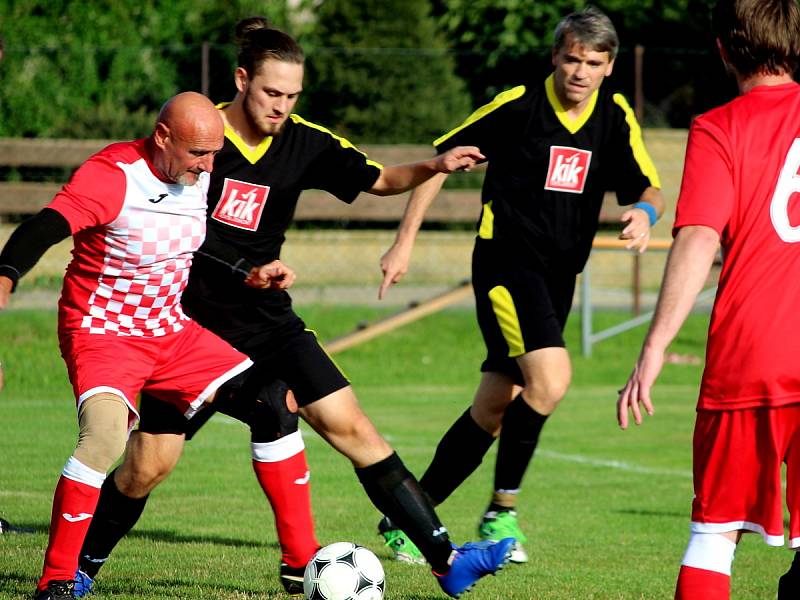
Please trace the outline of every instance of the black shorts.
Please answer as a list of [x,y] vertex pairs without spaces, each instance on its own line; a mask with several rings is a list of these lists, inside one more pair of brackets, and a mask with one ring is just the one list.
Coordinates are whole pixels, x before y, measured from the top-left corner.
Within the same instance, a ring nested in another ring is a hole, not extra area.
[[570,268],[545,270],[523,265],[517,256],[500,250],[495,242],[477,239],[473,252],[472,279],[476,302],[477,319],[487,348],[487,356],[481,367],[481,372],[500,372],[510,376],[518,385],[523,383],[522,374],[515,359],[530,351],[551,347],[564,347],[563,331],[572,305],[576,276]]
[[[347,386],[349,382],[333,360],[321,346],[314,333],[309,330],[304,330],[269,345],[263,345],[258,353],[254,352],[249,353],[258,367],[265,370],[265,379],[273,378],[283,380],[292,391],[299,407],[305,406]],[[139,430],[148,433],[185,433],[188,440],[216,411],[213,404],[201,410],[191,419],[186,419],[181,412],[167,403],[145,397],[140,402],[140,415]],[[241,420],[241,415],[247,412],[247,407],[230,407],[219,411]]]

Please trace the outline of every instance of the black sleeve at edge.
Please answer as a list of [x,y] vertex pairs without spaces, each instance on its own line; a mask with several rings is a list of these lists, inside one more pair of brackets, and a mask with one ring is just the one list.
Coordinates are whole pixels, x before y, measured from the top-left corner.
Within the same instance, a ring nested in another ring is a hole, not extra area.
[[5,276],[13,281],[12,292],[16,287],[19,279],[31,269],[51,246],[71,236],[71,230],[68,221],[56,210],[45,208],[37,214],[24,222],[15,229],[0,254],[0,275]]

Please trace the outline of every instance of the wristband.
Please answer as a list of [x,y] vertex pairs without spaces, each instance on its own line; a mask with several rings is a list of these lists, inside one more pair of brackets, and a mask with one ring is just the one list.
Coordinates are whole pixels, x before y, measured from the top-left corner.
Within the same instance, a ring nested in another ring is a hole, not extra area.
[[2,264],[0,267],[0,275],[4,276],[8,278],[12,281],[12,285],[11,292],[13,293],[17,286],[18,282],[21,277],[21,273],[18,269],[11,265],[6,264]]
[[648,214],[649,220],[649,224],[651,227],[658,221],[658,216],[656,210],[654,206],[646,202],[641,201],[634,204],[632,208],[637,208],[643,210]]

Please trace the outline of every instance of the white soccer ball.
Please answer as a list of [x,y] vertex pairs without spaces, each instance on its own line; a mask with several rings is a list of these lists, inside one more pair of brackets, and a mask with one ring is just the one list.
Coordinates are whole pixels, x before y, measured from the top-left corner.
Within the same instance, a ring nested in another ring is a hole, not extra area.
[[321,548],[311,559],[307,565],[304,574],[304,592],[306,600],[381,600],[384,594],[385,578],[382,566],[378,558],[368,549],[349,542],[337,542]]

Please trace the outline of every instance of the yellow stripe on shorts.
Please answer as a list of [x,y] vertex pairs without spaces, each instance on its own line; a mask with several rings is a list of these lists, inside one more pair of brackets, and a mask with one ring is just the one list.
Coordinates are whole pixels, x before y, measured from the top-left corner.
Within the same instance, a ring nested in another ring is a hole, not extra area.
[[488,295],[503,336],[509,347],[509,357],[521,356],[525,353],[525,349],[518,317],[516,309],[514,305],[513,299],[508,289],[502,286],[497,286],[490,290]]
[[494,221],[494,215],[492,209],[492,200],[483,205],[480,220],[480,224],[478,233],[478,237],[482,239],[493,239]]

